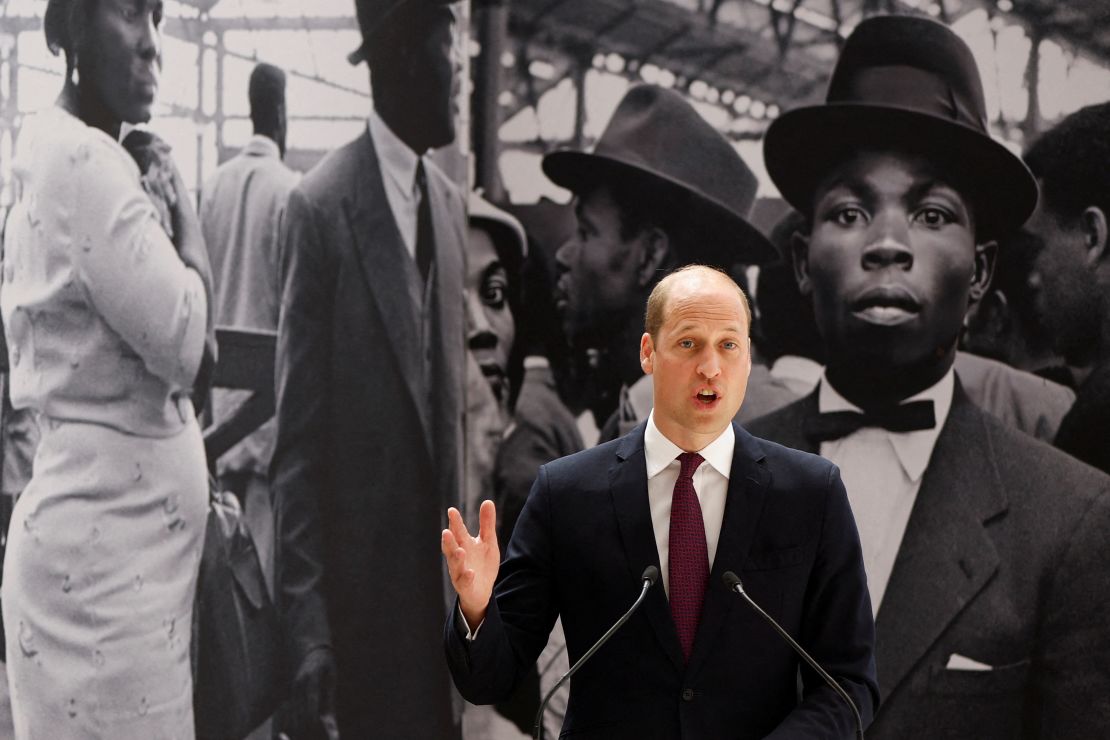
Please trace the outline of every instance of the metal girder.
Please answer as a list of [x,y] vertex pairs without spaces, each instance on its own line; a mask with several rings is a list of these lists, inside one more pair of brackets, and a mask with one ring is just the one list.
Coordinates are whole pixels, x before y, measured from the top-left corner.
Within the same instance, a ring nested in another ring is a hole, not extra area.
[[[797,20],[796,12],[802,4],[803,0],[794,0],[790,12],[786,13],[776,10],[773,3],[769,7],[770,23],[778,48],[780,61],[786,58],[792,41]],[[780,27],[785,19],[785,28]]]

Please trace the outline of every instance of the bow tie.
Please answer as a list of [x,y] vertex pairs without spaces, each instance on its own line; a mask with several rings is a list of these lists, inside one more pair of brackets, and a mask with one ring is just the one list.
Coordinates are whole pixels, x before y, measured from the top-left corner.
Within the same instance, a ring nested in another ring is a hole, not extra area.
[[936,424],[933,400],[920,400],[908,403],[874,410],[869,412],[839,411],[822,413],[806,420],[804,432],[807,438],[815,442],[831,441],[847,436],[864,427],[878,427],[894,432],[907,432],[933,428]]

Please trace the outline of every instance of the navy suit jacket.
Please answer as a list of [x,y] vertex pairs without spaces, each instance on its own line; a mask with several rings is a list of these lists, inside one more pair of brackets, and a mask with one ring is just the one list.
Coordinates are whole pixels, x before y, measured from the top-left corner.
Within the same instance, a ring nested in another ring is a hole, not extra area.
[[[877,661],[883,704],[868,734],[869,740],[928,740],[953,737],[962,740],[1071,739],[1107,737],[1110,722],[1110,478],[995,419],[973,405],[958,382],[952,405],[925,472],[877,618]],[[819,449],[804,434],[806,419],[818,414],[817,392],[751,424],[753,431],[801,449]],[[991,666],[992,670],[955,670],[948,668],[954,654]]]
[[[719,543],[690,662],[684,660],[661,582],[653,586],[639,612],[573,677],[562,737],[583,738],[849,738],[855,730],[850,710],[807,666],[801,669],[803,689],[799,697],[799,660],[765,622],[720,581],[725,570],[738,572],[752,598],[781,623],[848,690],[868,723],[879,700],[874,665],[874,627],[857,532],[837,468],[826,460],[758,439],[734,424],[736,443]],[[575,661],[626,611],[639,593],[642,571],[660,564],[649,511],[643,423],[624,437],[543,466],[513,533],[486,617],[474,642],[467,642],[455,609],[449,617],[444,635],[449,662],[458,690],[474,704],[503,700],[542,650],[557,615],[562,617],[570,661]]]

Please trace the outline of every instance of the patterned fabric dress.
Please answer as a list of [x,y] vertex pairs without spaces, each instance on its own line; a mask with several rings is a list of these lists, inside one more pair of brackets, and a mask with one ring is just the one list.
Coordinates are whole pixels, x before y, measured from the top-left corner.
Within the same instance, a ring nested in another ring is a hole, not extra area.
[[42,432],[31,479],[13,513],[3,577],[3,616],[7,637],[7,667],[17,739],[112,738],[193,738],[190,662],[191,615],[206,513],[206,470],[202,438],[185,390],[195,377],[203,349],[207,310],[201,278],[180,261],[140,183],[138,167],[114,140],[56,107],[25,125],[14,165],[17,198],[6,233],[0,302],[9,349],[12,405],[34,409]]

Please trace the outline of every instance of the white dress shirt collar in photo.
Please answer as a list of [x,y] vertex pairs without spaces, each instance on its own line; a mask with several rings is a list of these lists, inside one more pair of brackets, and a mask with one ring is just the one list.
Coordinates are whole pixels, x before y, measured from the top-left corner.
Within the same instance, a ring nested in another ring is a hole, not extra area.
[[[681,467],[677,457],[684,451],[664,436],[655,424],[653,410],[648,417],[644,439],[649,505],[664,588],[669,596],[669,535],[671,507],[673,492]],[[727,496],[728,485],[735,444],[735,433],[731,422],[716,439],[698,452],[704,459],[693,475],[693,485],[701,507],[710,569],[712,569],[719,540]]]
[[783,355],[774,361],[769,370],[771,376],[800,396],[809,395],[817,385],[823,374],[823,365],[809,358],[796,355]]
[[372,107],[369,117],[369,130],[378,158],[387,199],[404,244],[409,254],[415,259],[417,221],[420,193],[416,181],[417,166],[421,158],[405,143],[399,138]]
[[[931,400],[934,404],[935,426],[929,429],[906,432],[896,432],[874,427],[865,427],[840,439],[822,442],[819,453],[840,468],[860,536],[873,609],[877,615],[924,474],[951,406],[954,390],[954,371],[950,369],[937,383],[904,401]],[[821,413],[837,411],[862,411],[834,389],[823,373],[818,390],[818,408]]]

